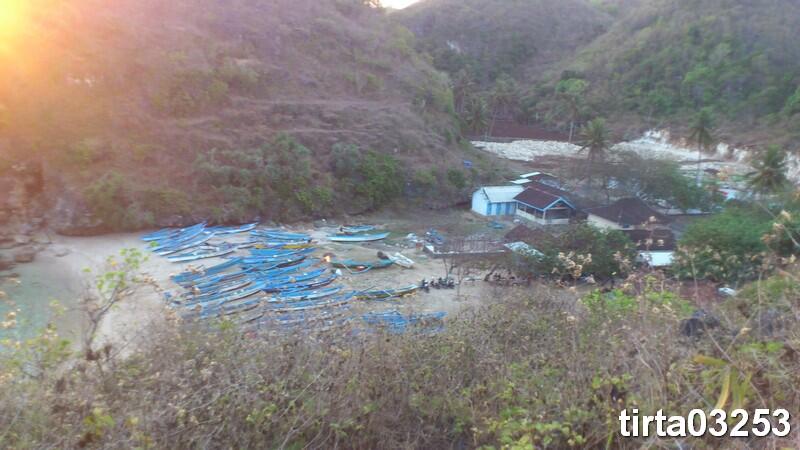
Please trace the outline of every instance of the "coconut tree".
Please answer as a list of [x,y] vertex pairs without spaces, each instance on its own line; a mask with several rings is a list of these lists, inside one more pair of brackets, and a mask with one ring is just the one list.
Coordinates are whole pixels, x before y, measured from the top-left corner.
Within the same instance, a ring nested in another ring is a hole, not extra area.
[[[580,147],[579,152],[587,152],[587,157],[586,175],[591,185],[592,175],[599,167],[600,163],[604,161],[606,154],[610,147],[609,131],[605,124],[605,120],[601,118],[595,118],[587,123],[581,130],[579,143]],[[602,188],[605,190],[607,183],[604,182]]]
[[786,175],[787,167],[787,156],[785,151],[780,147],[776,145],[770,145],[759,159],[755,160],[753,164],[755,170],[748,174],[748,185],[755,193],[764,194],[778,191],[783,187],[787,185],[789,181]]
[[583,128],[581,132],[579,145],[581,146],[579,152],[587,151],[589,164],[593,164],[599,160],[603,160],[610,146],[610,142],[609,131],[603,118],[595,118],[587,123]]
[[489,124],[489,106],[484,98],[477,96],[469,96],[465,102],[463,117],[463,120],[468,129],[476,133],[485,133]]
[[702,155],[703,151],[708,149],[712,145],[714,140],[712,135],[713,131],[713,118],[711,112],[708,108],[703,108],[696,115],[690,129],[689,139],[697,145],[698,151],[696,174],[696,183],[700,185],[700,171]]

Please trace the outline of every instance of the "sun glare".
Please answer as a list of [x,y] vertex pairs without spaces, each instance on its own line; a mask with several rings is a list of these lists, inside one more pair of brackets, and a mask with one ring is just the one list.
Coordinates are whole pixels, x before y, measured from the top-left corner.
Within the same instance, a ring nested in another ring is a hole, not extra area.
[[0,53],[8,53],[12,51],[19,37],[24,33],[28,15],[29,0],[0,0]]
[[0,37],[9,37],[19,32],[23,26],[26,17],[28,1],[26,0],[0,0]]

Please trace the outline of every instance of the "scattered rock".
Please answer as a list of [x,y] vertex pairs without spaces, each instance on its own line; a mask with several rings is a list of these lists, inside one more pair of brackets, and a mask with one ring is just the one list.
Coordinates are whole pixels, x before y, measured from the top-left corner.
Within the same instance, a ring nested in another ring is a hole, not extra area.
[[56,257],[63,257],[68,255],[72,252],[69,248],[65,247],[58,247],[53,249],[53,255]]
[[15,266],[14,261],[3,255],[0,255],[0,271],[4,271],[12,269]]
[[681,334],[688,337],[692,337],[696,338],[702,336],[706,330],[719,327],[720,323],[718,319],[701,308],[693,313],[692,317],[681,322],[680,328]]
[[37,252],[36,248],[30,246],[26,246],[14,252],[13,258],[16,263],[28,263],[33,262],[36,256]]
[[773,308],[770,308],[757,313],[753,322],[753,328],[761,337],[771,337],[782,328],[782,314],[777,310]]

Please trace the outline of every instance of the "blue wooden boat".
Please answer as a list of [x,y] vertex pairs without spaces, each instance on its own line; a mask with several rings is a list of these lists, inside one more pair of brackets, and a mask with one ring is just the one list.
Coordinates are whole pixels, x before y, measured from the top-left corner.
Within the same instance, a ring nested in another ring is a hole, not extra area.
[[214,232],[217,236],[224,235],[228,235],[237,234],[241,233],[248,232],[254,229],[258,226],[258,222],[236,226],[232,226],[228,227],[224,226],[218,226],[206,228],[208,232]]
[[254,271],[252,268],[247,268],[231,272],[227,272],[194,280],[188,283],[183,283],[182,286],[188,289],[193,289],[195,288],[203,290],[218,284],[228,282],[245,277],[248,274]]
[[335,260],[331,262],[332,267],[344,268],[353,273],[363,273],[373,269],[387,268],[395,263],[391,260],[380,260],[372,262],[365,262],[350,260]]
[[375,241],[384,239],[390,235],[389,231],[384,233],[366,234],[342,235],[335,235],[329,236],[329,240],[333,242],[364,242]]
[[236,249],[231,246],[225,246],[221,247],[212,247],[175,255],[171,255],[167,257],[171,262],[186,262],[209,258],[220,257],[233,253]]
[[206,316],[211,315],[218,311],[219,307],[223,304],[252,296],[262,291],[263,284],[259,283],[254,283],[246,287],[230,293],[218,298],[209,300],[204,302],[187,305],[186,309],[192,312],[198,313],[202,316]]
[[185,306],[190,306],[199,303],[209,302],[215,300],[217,300],[225,296],[230,292],[238,291],[246,288],[252,284],[254,280],[247,278],[243,278],[219,286],[212,291],[199,294],[191,295],[187,296],[181,303]]
[[172,276],[172,280],[179,284],[188,283],[198,279],[224,272],[235,267],[242,262],[242,258],[236,257],[217,265],[206,268],[202,267],[197,268],[182,272],[182,273]]
[[295,302],[270,304],[270,308],[267,310],[274,312],[286,312],[305,311],[315,309],[332,307],[345,305],[355,298],[353,292],[339,296],[318,300],[299,301]]
[[356,297],[361,300],[371,300],[395,298],[410,295],[419,290],[419,286],[415,285],[410,285],[405,287],[394,289],[376,290],[364,291],[356,293]]
[[292,233],[286,232],[279,230],[253,230],[249,233],[254,236],[262,237],[277,241],[302,241],[307,242],[311,240],[311,236],[307,234],[301,233]]
[[332,283],[336,279],[336,275],[334,274],[324,278],[312,281],[304,281],[292,283],[287,283],[280,285],[270,286],[263,288],[267,292],[284,292],[291,291],[310,290],[325,286]]
[[342,290],[342,286],[335,286],[329,288],[309,291],[305,290],[301,291],[296,291],[282,292],[271,298],[267,301],[271,303],[312,300],[327,297],[335,294]]
[[201,232],[200,234],[191,238],[171,243],[168,245],[162,246],[158,246],[152,249],[153,252],[160,256],[164,256],[204,244],[204,243],[213,238],[214,234]]
[[339,228],[339,235],[350,235],[361,234],[369,232],[374,230],[376,226],[370,225],[346,225]]
[[202,232],[206,225],[206,223],[200,223],[190,227],[180,228],[166,228],[145,235],[141,237],[142,240],[148,242],[174,239],[182,235],[191,235],[196,231]]

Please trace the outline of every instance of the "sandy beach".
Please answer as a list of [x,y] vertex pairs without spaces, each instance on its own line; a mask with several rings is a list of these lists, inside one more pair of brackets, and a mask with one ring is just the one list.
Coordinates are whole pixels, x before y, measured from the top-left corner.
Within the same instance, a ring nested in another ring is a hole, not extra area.
[[[149,252],[140,237],[142,232],[88,237],[51,236],[51,242],[37,256],[35,262],[18,266],[15,270],[20,276],[17,287],[5,287],[19,312],[19,316],[33,318],[14,332],[18,339],[42,327],[50,320],[57,325],[61,335],[77,343],[81,341],[87,322],[79,302],[92,288],[94,278],[109,269],[106,260],[127,248],[141,249],[147,256],[140,273],[153,279],[157,287],[147,285],[139,287],[108,313],[98,330],[97,344],[111,343],[116,350],[125,354],[142,343],[153,327],[169,326],[169,319],[175,316],[164,302],[164,291],[176,296],[182,291],[169,277],[190,267],[209,266],[222,262],[219,258],[177,264]],[[391,254],[399,251],[416,262],[414,268],[407,269],[396,266],[357,274],[343,270],[337,282],[346,290],[388,289],[402,287],[445,275],[445,267],[441,260],[434,259],[404,240],[405,231],[397,231],[386,241],[370,243],[332,243],[326,237],[336,231],[334,227],[315,228],[309,225],[293,227],[288,230],[311,234],[316,243],[315,257],[331,254],[335,258],[374,262],[379,251]],[[459,291],[452,289],[432,290],[404,298],[385,301],[358,302],[351,306],[352,315],[359,315],[366,312],[395,310],[406,314],[416,312],[443,312],[453,316],[466,305],[475,304],[492,297],[492,287],[482,281],[465,281]],[[65,308],[68,313],[54,319],[49,313],[49,302],[56,298]],[[245,237],[241,235],[224,239],[230,242]],[[393,222],[394,227],[403,227]]]

